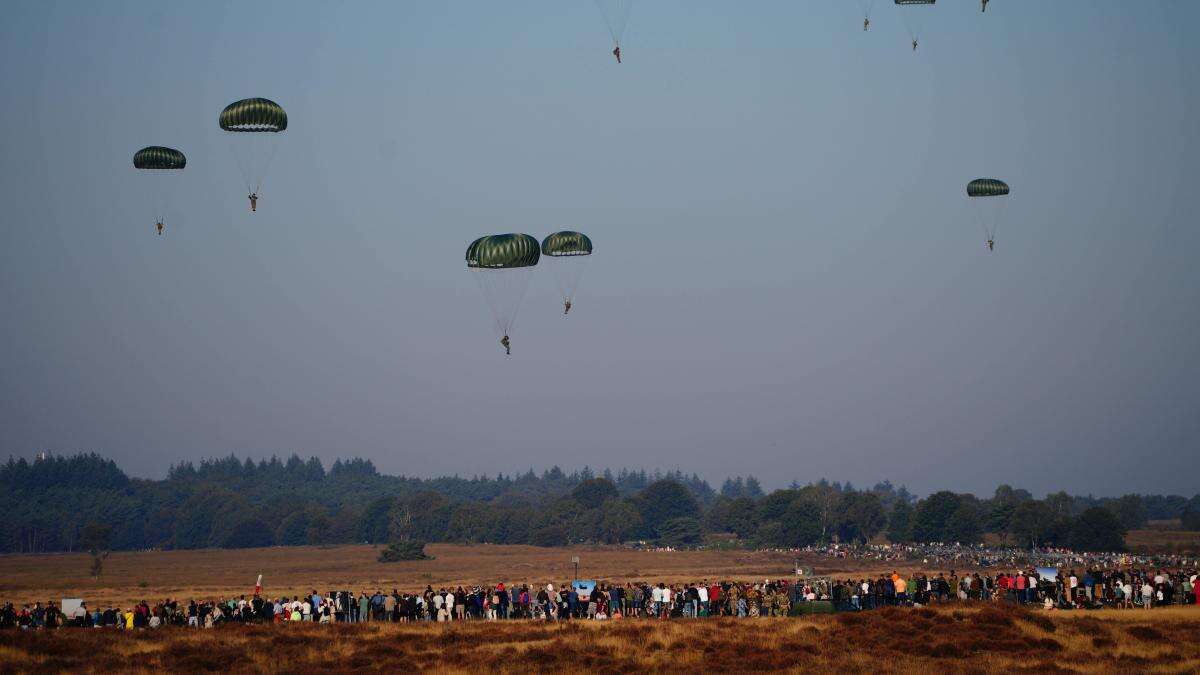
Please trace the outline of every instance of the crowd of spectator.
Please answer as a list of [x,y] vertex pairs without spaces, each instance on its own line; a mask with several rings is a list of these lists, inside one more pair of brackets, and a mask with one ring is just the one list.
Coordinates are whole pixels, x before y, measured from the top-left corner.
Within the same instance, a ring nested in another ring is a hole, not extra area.
[[1189,571],[1131,567],[1115,569],[1087,568],[1079,571],[1043,567],[991,574],[964,572],[961,576],[951,569],[950,573],[900,575],[895,572],[875,578],[837,580],[829,585],[828,599],[839,609],[858,610],[891,605],[921,606],[958,601],[1008,602],[1020,604],[1035,604],[1047,609],[1125,609],[1200,604],[1200,580],[1195,569]]
[[168,626],[212,627],[224,623],[273,623],[444,622],[474,620],[610,620],[626,618],[676,618],[789,616],[806,610],[863,611],[885,606],[921,606],[960,602],[1008,602],[1052,609],[1149,608],[1200,603],[1200,579],[1195,570],[1126,567],[1118,568],[1028,569],[990,574],[975,573],[897,574],[855,579],[801,578],[752,582],[708,581],[680,584],[630,582],[594,585],[590,583],[495,585],[384,592],[317,591],[301,596],[270,598],[260,594],[224,600],[168,600],[152,605],[143,601],[129,608],[88,608],[85,602],[65,612],[52,602],[0,608],[0,628],[110,627],[130,630]]
[[1140,555],[1118,552],[1084,552],[1061,548],[1026,548],[989,546],[982,544],[936,543],[914,544],[839,544],[833,543],[786,550],[791,553],[814,555],[826,558],[875,562],[917,562],[934,568],[1022,568],[1026,567],[1091,568],[1113,569],[1126,567],[1188,569],[1200,566],[1200,558],[1194,556],[1172,555]]

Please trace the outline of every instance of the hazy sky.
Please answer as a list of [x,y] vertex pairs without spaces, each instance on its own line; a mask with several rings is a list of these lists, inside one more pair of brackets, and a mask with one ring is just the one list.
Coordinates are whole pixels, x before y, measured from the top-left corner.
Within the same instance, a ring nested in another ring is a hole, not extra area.
[[[869,34],[850,0],[637,0],[616,65],[602,16],[590,0],[351,2],[8,2],[0,35],[0,455],[99,450],[136,476],[161,476],[172,462],[224,454],[368,457],[385,473],[468,475],[560,466],[679,468],[713,479],[754,473],[769,488],[825,476],[863,486],[886,478],[922,493],[941,488],[986,493],[1003,481],[1041,493],[1195,492],[1200,449],[1200,243],[1195,205],[1200,3],[1141,0],[994,0],[984,15],[973,0],[943,1],[930,11],[916,54],[892,2],[876,0]],[[549,274],[535,274],[505,359],[481,295],[462,262],[466,244],[482,234],[521,231],[540,237],[566,227],[590,233],[596,249],[571,316],[564,318]],[[256,214],[249,214],[236,159],[216,119],[224,104],[254,95],[279,101],[290,117]],[[164,237],[155,237],[146,186],[129,158],[149,144],[176,146],[189,156]],[[964,192],[975,176],[1004,177],[1014,190],[991,255]]]

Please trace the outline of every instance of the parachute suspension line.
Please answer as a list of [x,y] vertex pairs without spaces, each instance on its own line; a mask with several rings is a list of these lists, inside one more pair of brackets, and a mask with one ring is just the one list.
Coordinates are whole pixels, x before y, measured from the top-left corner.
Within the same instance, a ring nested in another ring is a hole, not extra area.
[[573,301],[582,277],[587,266],[590,255],[561,255],[557,256],[544,256],[544,263],[550,266],[559,292],[564,301]]
[[1000,223],[1008,204],[1007,198],[1003,196],[995,197],[978,197],[973,200],[977,202],[976,207],[977,219],[987,239],[994,240]]
[[498,332],[502,335],[509,335],[515,322],[520,305],[527,290],[534,266],[506,269],[471,268],[472,274],[476,276],[476,280],[492,314]]
[[602,16],[615,46],[619,46],[628,21],[632,6],[632,0],[594,0],[594,1]]
[[[261,187],[266,174],[269,169],[278,150],[279,144],[273,137],[268,139],[264,139],[269,146],[265,162],[264,162],[253,192],[256,194],[261,192]],[[270,134],[271,137],[276,134]]]
[[859,0],[859,5],[862,10],[864,18],[869,20],[871,14],[873,9],[874,0]]

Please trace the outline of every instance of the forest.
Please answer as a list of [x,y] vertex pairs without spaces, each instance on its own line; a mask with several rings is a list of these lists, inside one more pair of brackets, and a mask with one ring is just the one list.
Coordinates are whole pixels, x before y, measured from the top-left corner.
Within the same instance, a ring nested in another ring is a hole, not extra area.
[[1025,490],[1002,484],[987,498],[945,490],[921,497],[885,481],[865,489],[823,479],[766,492],[754,476],[727,478],[717,490],[696,474],[625,469],[596,472],[587,467],[568,473],[557,467],[493,476],[421,478],[380,474],[369,459],[337,460],[327,469],[317,457],[253,460],[231,456],[173,466],[163,480],[132,478],[111,460],[94,453],[34,459],[10,458],[0,469],[0,553],[75,551],[98,546],[114,550],[229,548],[409,541],[555,545],[641,541],[680,547],[711,545],[794,548],[824,542],[860,542],[883,536],[893,542],[979,542],[989,533],[1015,546],[1054,545],[1083,550],[1122,550],[1124,534],[1153,520],[1181,519],[1184,528],[1200,530],[1200,496],[1128,495],[1102,498],[1055,493],[1038,500]]

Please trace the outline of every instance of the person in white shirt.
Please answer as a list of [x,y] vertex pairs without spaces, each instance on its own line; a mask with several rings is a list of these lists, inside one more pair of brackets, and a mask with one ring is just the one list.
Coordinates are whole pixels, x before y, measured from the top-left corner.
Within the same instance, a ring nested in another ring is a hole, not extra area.
[[447,592],[445,596],[445,607],[447,614],[447,620],[454,620],[454,608],[455,598],[453,592]]
[[651,596],[652,604],[652,611],[655,616],[661,616],[661,607],[663,599],[663,588],[661,583],[657,586],[653,587]]
[[661,611],[662,609],[661,618],[669,618],[671,603],[672,592],[670,587],[666,587],[664,586],[662,590],[662,600]]
[[702,612],[706,615],[708,614],[709,595],[708,588],[702,583],[698,588],[699,601]]

